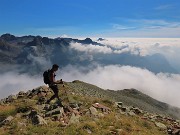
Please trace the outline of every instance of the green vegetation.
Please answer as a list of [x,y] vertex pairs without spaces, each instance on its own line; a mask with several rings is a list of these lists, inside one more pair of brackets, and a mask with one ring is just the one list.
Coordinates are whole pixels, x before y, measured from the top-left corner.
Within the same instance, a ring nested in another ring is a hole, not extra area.
[[15,115],[17,111],[15,106],[13,105],[7,105],[3,106],[5,105],[0,105],[0,121],[4,120],[5,118],[11,115]]

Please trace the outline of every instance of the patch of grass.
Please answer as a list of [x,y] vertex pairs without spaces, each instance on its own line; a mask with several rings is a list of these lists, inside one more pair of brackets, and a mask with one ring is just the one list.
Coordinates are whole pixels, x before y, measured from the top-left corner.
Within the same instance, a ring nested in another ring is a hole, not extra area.
[[78,127],[76,131],[80,134],[84,135],[88,134],[88,131],[86,130],[88,130],[93,133],[97,133],[98,131],[98,127],[96,123],[92,121],[88,121],[84,122],[79,125],[78,126]]
[[125,131],[129,132],[129,133],[133,131],[132,127],[130,123],[125,123],[123,126],[123,127],[125,130]]
[[43,125],[45,126],[39,126],[35,125],[37,126],[33,125],[29,125],[26,130],[27,131],[27,135],[35,135],[33,134],[42,135],[63,135],[63,128],[58,126],[59,124],[60,123],[51,124],[53,123],[46,125],[48,126]]
[[105,105],[111,106],[115,104],[112,102],[112,101],[108,99],[104,99],[103,101],[102,99],[102,103],[107,104]]
[[0,121],[4,120],[5,118],[11,115],[12,115],[12,116],[16,114],[16,107],[11,105],[7,106],[0,105]]
[[108,127],[113,125],[114,126],[116,122],[115,113],[111,113],[107,115],[105,115],[105,117],[99,119],[99,121],[97,121],[97,124],[103,129],[108,129]]
[[150,122],[147,121],[143,121],[142,124],[142,126],[150,130],[152,129],[152,124],[151,126]]
[[9,135],[8,130],[4,129],[6,128],[0,127],[0,135]]
[[16,109],[18,113],[23,113],[27,112],[34,106],[35,106],[37,101],[36,100],[32,100],[29,99],[25,100],[20,100],[15,103]]

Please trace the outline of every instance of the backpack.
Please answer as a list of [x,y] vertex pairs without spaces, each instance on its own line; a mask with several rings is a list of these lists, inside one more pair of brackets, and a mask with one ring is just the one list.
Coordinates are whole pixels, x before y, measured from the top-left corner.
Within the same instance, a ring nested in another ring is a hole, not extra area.
[[43,75],[44,83],[46,84],[50,84],[49,75],[51,70],[48,70],[44,71]]

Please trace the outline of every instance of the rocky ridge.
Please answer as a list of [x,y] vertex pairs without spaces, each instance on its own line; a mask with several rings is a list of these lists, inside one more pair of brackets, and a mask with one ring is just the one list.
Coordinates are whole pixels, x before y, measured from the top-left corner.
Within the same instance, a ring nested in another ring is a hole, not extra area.
[[[101,89],[97,90],[96,86],[89,84],[89,86],[85,88],[88,84],[80,81],[75,81],[71,82],[64,82],[65,87],[58,85],[60,92],[60,96],[63,101],[64,107],[59,106],[59,102],[55,100],[51,104],[46,104],[46,101],[52,93],[50,89],[46,86],[41,86],[35,89],[24,92],[25,91],[21,91],[16,95],[11,95],[4,99],[0,100],[0,109],[1,107],[0,116],[0,134],[15,134],[13,133],[22,134],[80,134],[133,134],[148,135],[152,134],[156,135],[171,134],[176,135],[180,134],[180,121],[167,115],[148,112],[136,106],[130,106],[123,103],[120,98],[118,102],[110,99],[105,94],[98,92],[101,91],[106,92]],[[90,93],[87,92],[89,89]],[[94,89],[92,92],[91,89]]]

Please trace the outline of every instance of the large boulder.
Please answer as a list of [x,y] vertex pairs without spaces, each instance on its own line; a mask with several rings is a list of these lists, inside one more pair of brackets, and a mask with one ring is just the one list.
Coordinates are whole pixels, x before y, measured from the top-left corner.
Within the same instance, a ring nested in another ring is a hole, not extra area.
[[90,115],[94,116],[98,116],[98,112],[96,108],[95,107],[91,107],[89,108],[90,114]]
[[31,118],[32,124],[37,125],[47,125],[47,122],[43,119],[44,118],[40,116],[36,110],[31,110],[30,114],[29,115],[30,120]]
[[60,116],[63,116],[64,115],[64,111],[63,107],[59,107],[57,108],[47,112],[45,115],[47,117],[54,115],[60,114]]
[[26,93],[24,91],[20,91],[16,96],[18,97],[16,98],[21,98],[25,97]]
[[111,109],[99,103],[94,103],[96,104],[92,104],[92,106],[99,110],[100,110],[104,113],[110,113]]
[[1,99],[0,101],[0,105],[4,105],[6,102],[6,100],[5,99]]
[[18,98],[14,95],[11,95],[6,98],[6,102],[12,102]]
[[132,110],[135,114],[139,115],[143,113],[144,112],[140,109],[136,107],[137,108],[132,108]]
[[167,128],[165,124],[164,126],[164,124],[159,122],[155,122],[155,125],[159,128],[163,130],[166,130]]
[[28,95],[29,98],[31,98],[37,95],[39,97],[43,97],[47,96],[47,93],[51,91],[50,90],[47,86],[41,86],[39,87],[38,87],[32,90],[33,91],[28,91],[27,95]]
[[7,118],[0,123],[0,126],[9,124],[14,118],[13,116],[8,116]]
[[174,129],[174,132],[173,130],[172,135],[180,135],[180,129]]

